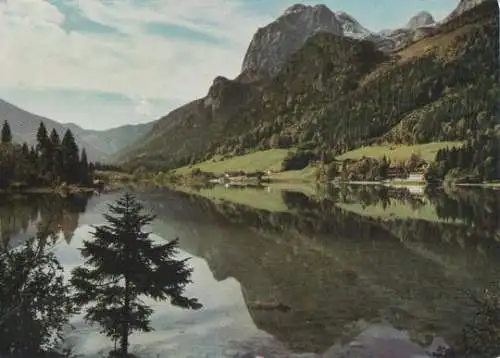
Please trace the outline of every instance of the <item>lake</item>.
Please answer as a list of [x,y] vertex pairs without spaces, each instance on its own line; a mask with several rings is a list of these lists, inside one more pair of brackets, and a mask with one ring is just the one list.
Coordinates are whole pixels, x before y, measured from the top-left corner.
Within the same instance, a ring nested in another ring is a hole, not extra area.
[[[151,323],[156,331],[131,336],[131,351],[143,357],[366,357],[346,353],[353,341],[373,342],[377,338],[394,347],[403,341],[418,353],[419,347],[428,347],[437,336],[452,345],[460,339],[462,330],[476,310],[466,295],[469,291],[489,287],[500,275],[500,191],[481,189],[447,192],[442,190],[426,191],[360,186],[316,188],[312,187],[225,188],[218,187],[182,190],[152,189],[135,193],[147,208],[158,216],[150,229],[157,241],[179,237],[182,257],[191,257],[194,283],[187,289],[187,294],[199,298],[204,307],[199,311],[186,311],[172,307],[167,303],[152,303],[155,312]],[[89,236],[90,226],[100,224],[107,205],[117,199],[118,193],[66,199],[48,195],[0,196],[0,239],[14,247],[36,232],[42,222],[61,234],[55,252],[67,271],[82,262],[78,249]],[[72,329],[68,329],[67,341],[76,352],[87,357],[96,357],[112,348],[112,343],[99,333],[99,327],[90,327],[77,316],[72,319]],[[278,302],[291,307],[289,311],[259,309],[258,302]]]

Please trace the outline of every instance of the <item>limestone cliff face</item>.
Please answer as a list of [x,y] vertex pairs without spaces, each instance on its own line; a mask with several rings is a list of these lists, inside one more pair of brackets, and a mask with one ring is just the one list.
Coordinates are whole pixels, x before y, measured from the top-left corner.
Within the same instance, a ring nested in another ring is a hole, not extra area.
[[290,7],[278,19],[257,31],[252,40],[243,61],[242,70],[243,73],[252,73],[267,76],[272,76],[276,75],[292,53],[298,51],[311,36],[318,32],[326,32],[338,35],[343,35],[343,29],[341,24],[335,14],[323,5],[308,6],[306,5],[298,4]]

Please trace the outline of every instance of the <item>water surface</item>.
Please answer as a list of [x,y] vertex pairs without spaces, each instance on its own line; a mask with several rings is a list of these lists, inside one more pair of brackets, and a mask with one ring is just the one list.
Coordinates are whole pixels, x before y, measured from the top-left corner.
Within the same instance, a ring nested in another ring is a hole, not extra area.
[[[165,189],[137,193],[147,208],[159,216],[151,228],[157,241],[179,237],[183,256],[189,256],[194,269],[193,282],[187,293],[200,299],[205,307],[200,311],[187,311],[172,307],[167,303],[154,303],[153,332],[132,336],[132,350],[144,357],[168,356],[183,357],[337,357],[339,349],[360,334],[398,336],[426,348],[435,337],[442,337],[451,344],[460,337],[461,329],[475,312],[464,291],[486,287],[500,275],[500,263],[498,257],[500,245],[499,216],[500,197],[498,191],[470,190],[451,193],[440,191],[425,193],[366,187],[329,188],[317,191],[270,188],[266,190],[216,188],[192,193],[178,192]],[[0,233],[2,241],[15,245],[36,232],[37,225],[49,223],[62,236],[56,252],[67,271],[82,262],[77,250],[89,236],[91,225],[100,224],[107,204],[117,199],[117,193],[87,198],[60,199],[48,196],[2,197],[0,203]],[[78,317],[74,317],[68,339],[77,352],[92,357],[113,347],[108,339],[100,335],[98,327],[89,327]],[[257,302],[279,302],[291,307],[291,311],[259,310]]]

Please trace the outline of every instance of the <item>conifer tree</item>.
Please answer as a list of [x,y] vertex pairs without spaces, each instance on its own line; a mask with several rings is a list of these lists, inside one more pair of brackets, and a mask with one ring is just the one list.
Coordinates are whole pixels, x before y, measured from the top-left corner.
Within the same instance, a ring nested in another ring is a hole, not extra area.
[[187,259],[179,260],[175,259],[178,243],[178,239],[162,244],[155,245],[147,232],[143,231],[144,226],[149,224],[154,219],[154,215],[142,214],[143,206],[130,194],[126,193],[113,205],[109,205],[109,213],[104,215],[107,224],[94,227],[93,240],[84,242],[82,254],[86,260],[85,266],[77,268],[72,272],[71,282],[76,290],[75,303],[80,306],[90,304],[85,316],[86,321],[100,323],[105,334],[115,340],[120,340],[120,351],[116,353],[121,357],[128,357],[129,335],[134,331],[150,331],[149,318],[153,310],[140,300],[140,296],[148,296],[156,300],[169,300],[174,305],[189,309],[199,309],[201,305],[196,298],[188,298],[183,295],[186,286],[191,282],[190,278],[192,270],[187,264]]
[[90,180],[90,173],[88,160],[85,148],[83,148],[81,153],[80,160],[80,168],[81,182],[84,184],[89,184]]
[[62,177],[64,173],[63,172],[63,161],[61,147],[60,138],[56,130],[52,129],[50,136],[50,139],[52,159],[52,176],[53,180],[59,181],[57,179]]
[[64,175],[65,179],[68,183],[77,183],[79,180],[79,149],[75,141],[75,139],[70,129],[65,132],[61,145],[62,158]]
[[50,151],[50,141],[48,135],[47,130],[43,122],[41,122],[37,131],[37,142],[36,147],[38,154],[38,160],[39,172],[42,176],[46,176],[51,171],[52,167],[52,163]]
[[5,144],[13,142],[12,141],[12,135],[9,123],[7,122],[9,121],[4,121],[4,122],[1,133],[1,143]]
[[37,151],[42,152],[46,146],[49,140],[47,130],[43,122],[40,122],[39,129],[38,127],[36,138],[37,136],[37,145],[36,147]]

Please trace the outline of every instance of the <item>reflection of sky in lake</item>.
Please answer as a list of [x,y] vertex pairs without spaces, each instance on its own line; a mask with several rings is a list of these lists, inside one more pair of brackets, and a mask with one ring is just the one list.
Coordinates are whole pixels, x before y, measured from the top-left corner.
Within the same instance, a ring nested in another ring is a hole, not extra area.
[[[273,340],[271,336],[256,328],[246,308],[239,283],[231,278],[219,282],[215,280],[208,266],[204,260],[194,257],[189,261],[194,269],[192,279],[194,283],[187,288],[186,294],[191,297],[198,297],[204,306],[200,311],[189,311],[174,307],[167,302],[146,301],[154,310],[152,321],[153,332],[136,334],[131,337],[132,350],[144,357],[168,356],[183,357],[238,357],[243,353],[264,354],[272,352],[272,356],[293,357],[281,344]],[[113,343],[105,336],[99,333],[99,326],[91,327],[83,322],[80,315],[72,319],[71,323],[76,329],[69,334],[69,339],[75,346],[75,353],[93,356],[102,351],[107,351],[113,347]],[[83,240],[89,238],[90,227],[86,225],[77,228],[70,246],[61,241],[55,252],[67,272],[82,262],[78,248],[83,246]],[[163,239],[152,234],[153,238],[159,241]],[[186,257],[185,252],[180,252],[180,258]]]

